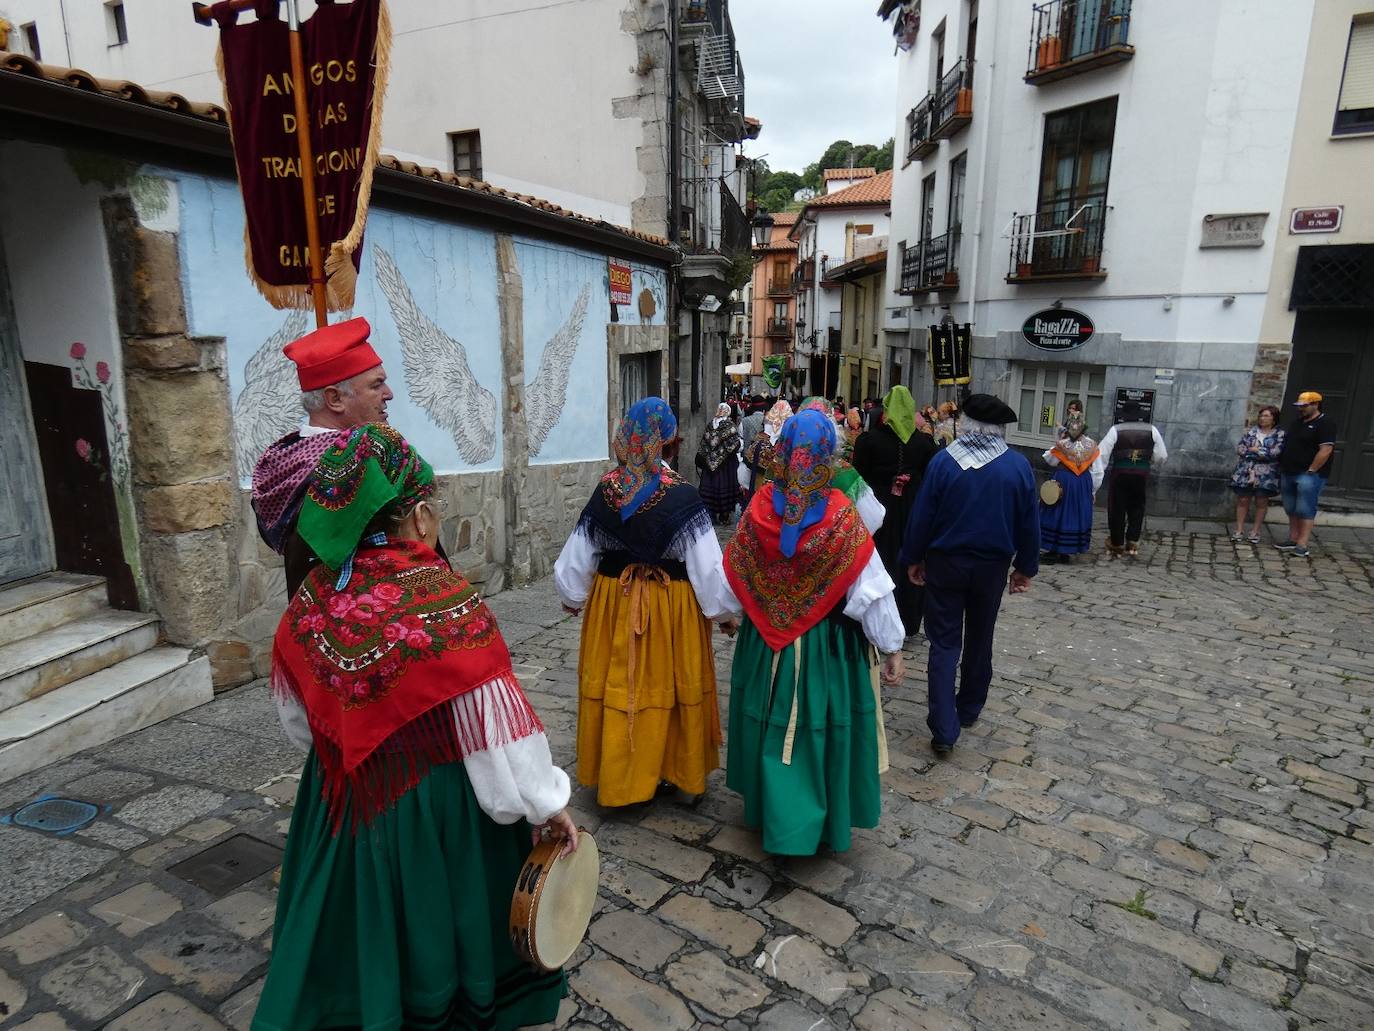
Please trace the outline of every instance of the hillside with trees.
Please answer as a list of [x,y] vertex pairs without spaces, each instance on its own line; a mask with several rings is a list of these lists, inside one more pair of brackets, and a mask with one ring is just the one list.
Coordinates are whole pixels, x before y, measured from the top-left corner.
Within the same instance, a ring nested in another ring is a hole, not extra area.
[[756,160],[754,168],[752,196],[760,209],[775,212],[801,207],[802,202],[793,199],[803,189],[821,193],[824,171],[835,168],[872,167],[880,172],[892,169],[894,140],[890,138],[884,145],[856,144],[844,139],[834,141],[816,162],[809,164],[799,173],[787,170],[772,170],[763,159]]

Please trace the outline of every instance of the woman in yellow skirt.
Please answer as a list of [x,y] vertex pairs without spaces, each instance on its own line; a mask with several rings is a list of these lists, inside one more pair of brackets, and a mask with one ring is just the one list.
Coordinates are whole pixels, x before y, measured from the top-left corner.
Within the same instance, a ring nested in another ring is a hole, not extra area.
[[676,420],[668,403],[653,396],[633,404],[620,426],[613,444],[618,466],[601,479],[555,565],[555,585],[568,612],[584,612],[579,662],[578,780],[598,789],[598,803],[611,808],[652,799],[663,780],[694,796],[705,792],[706,776],[718,766],[721,736],[711,638],[711,620],[721,620],[722,629],[733,634],[739,605],[725,581],[721,553],[710,516],[695,487],[683,482],[662,460],[663,444],[676,436]]

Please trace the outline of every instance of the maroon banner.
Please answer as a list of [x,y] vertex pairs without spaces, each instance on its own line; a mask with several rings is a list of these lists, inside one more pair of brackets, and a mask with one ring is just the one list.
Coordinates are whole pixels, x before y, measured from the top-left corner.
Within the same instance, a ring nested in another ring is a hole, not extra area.
[[[210,11],[220,25],[220,63],[247,223],[247,268],[259,291],[277,308],[311,308],[309,261],[300,156],[297,137],[288,25],[279,16],[279,0],[258,0],[255,21],[237,25],[237,13],[218,3]],[[317,11],[301,25],[307,106],[309,113],[320,238],[325,258],[330,310],[351,309],[375,161],[380,143],[381,99],[385,93],[390,41],[389,17],[383,0],[317,0]]]

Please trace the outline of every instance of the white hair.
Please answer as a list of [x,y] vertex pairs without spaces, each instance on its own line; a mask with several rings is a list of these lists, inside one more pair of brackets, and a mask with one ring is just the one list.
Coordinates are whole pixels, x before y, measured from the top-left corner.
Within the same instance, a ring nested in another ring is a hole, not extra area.
[[[325,404],[324,391],[330,388],[326,387],[301,392],[301,404],[307,414],[314,414],[322,410]],[[343,397],[350,397],[354,396],[354,391],[351,378],[332,385]]]
[[1001,437],[1005,436],[1006,427],[1004,425],[981,422],[961,414],[956,421],[957,435],[974,434],[992,435]]

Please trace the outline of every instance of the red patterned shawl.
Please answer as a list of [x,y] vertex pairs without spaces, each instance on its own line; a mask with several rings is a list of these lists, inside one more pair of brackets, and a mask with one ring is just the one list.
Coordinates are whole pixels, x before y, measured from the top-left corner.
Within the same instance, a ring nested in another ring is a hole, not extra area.
[[725,575],[751,621],[770,648],[778,652],[821,622],[839,604],[874,552],[874,544],[852,503],[839,490],[830,490],[826,510],[819,521],[802,532],[794,557],[783,556],[780,542],[783,520],[774,510],[772,483],[759,488],[725,553]]
[[[449,568],[429,547],[412,540],[359,549],[347,588],[335,591],[335,574],[317,566],[296,594],[277,628],[273,653],[272,689],[303,704],[323,771],[325,797],[338,832],[348,814],[364,822],[416,785],[432,765],[460,761],[464,756],[544,730],[514,677],[509,653],[494,617],[475,588]],[[490,714],[472,706],[448,704],[484,685],[493,685],[481,698],[501,710]]]

